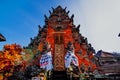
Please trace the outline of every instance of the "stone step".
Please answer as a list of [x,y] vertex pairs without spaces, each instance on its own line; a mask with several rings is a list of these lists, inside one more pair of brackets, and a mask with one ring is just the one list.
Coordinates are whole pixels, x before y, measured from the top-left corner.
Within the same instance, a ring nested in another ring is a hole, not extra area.
[[53,71],[53,80],[67,80],[67,76],[65,71]]

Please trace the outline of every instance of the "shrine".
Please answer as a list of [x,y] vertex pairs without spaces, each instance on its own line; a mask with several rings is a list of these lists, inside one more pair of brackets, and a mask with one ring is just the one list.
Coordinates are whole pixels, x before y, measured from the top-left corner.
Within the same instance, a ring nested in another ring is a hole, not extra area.
[[[73,22],[74,22],[73,17],[74,19],[74,13],[70,18],[69,15],[69,11],[66,11],[66,6],[64,9],[60,6],[59,5],[56,9],[52,8],[52,11],[49,11],[50,15],[48,18],[46,15],[44,15],[45,19],[45,24],[42,28],[40,25],[38,26],[39,30],[37,36],[32,39],[31,37],[31,41],[30,44],[25,48],[30,48],[36,54],[37,52],[41,52],[43,51],[43,47],[46,42],[49,43],[51,50],[52,58],[53,70],[54,72],[58,71],[58,72],[62,71],[66,71],[65,64],[65,56],[67,52],[68,43],[74,44],[73,45],[74,49],[74,53],[78,60],[78,67],[79,69],[83,67],[86,70],[84,71],[89,71],[89,70],[93,72],[97,67],[96,66],[96,61],[94,57],[95,50],[94,49],[91,45],[92,44],[88,43],[87,38],[84,37],[80,32],[80,25],[76,26]],[[40,55],[39,57],[37,56],[38,57],[34,60],[33,61],[34,64],[39,65]]]

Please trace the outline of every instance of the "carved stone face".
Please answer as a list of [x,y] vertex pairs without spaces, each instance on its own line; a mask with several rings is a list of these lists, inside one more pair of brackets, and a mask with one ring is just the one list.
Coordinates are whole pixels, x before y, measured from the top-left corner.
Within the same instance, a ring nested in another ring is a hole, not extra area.
[[60,25],[53,26],[52,28],[56,31],[61,31],[65,29],[66,27],[65,26],[60,24]]
[[57,17],[54,16],[51,20],[50,18],[48,25],[49,23],[49,27],[50,25],[54,30],[58,31],[63,30],[68,26],[68,22],[67,22],[61,18]]
[[56,26],[55,30],[58,31],[59,31],[63,30],[63,26],[61,25],[57,25],[59,26]]
[[80,45],[82,46],[81,47],[86,50],[88,49],[87,45],[84,43]]
[[71,51],[75,50],[74,49],[74,47],[72,43],[70,42],[69,41],[67,49]]
[[44,42],[43,47],[43,52],[49,51],[50,47],[50,44],[48,42]]
[[76,32],[73,33],[73,38],[76,40],[78,40],[79,36],[80,35]]

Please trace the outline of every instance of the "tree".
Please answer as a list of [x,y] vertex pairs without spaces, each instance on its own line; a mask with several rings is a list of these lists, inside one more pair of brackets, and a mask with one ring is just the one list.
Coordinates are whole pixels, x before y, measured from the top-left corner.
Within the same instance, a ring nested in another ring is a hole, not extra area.
[[9,45],[5,45],[3,49],[3,51],[1,51],[0,56],[0,63],[1,67],[0,68],[0,72],[4,74],[2,75],[6,77],[8,76],[11,76],[14,69],[14,66],[21,65],[22,65],[22,58],[21,54],[22,50],[21,46],[16,44],[13,44]]

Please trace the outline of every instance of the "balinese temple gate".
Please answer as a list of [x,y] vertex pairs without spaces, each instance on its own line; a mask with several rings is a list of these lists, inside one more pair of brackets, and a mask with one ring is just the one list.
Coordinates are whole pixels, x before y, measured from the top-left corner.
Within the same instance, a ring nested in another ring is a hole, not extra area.
[[[65,64],[65,56],[67,52],[68,44],[70,43],[72,44],[74,48],[74,53],[76,57],[77,55],[78,62],[78,66],[79,70],[83,68],[84,68],[85,71],[87,71],[89,70],[93,72],[96,68],[96,66],[93,54],[94,54],[95,51],[91,45],[91,44],[88,43],[87,38],[83,37],[81,33],[80,32],[80,25],[76,26],[73,22],[74,22],[73,17],[74,19],[74,15],[73,14],[70,18],[69,15],[68,16],[69,12],[68,10],[67,12],[65,7],[64,10],[61,6],[56,7],[58,8],[52,8],[52,12],[50,11],[49,10],[50,15],[48,18],[45,14],[45,25],[43,27],[39,26],[38,25],[39,29],[37,36],[32,39],[31,37],[31,41],[29,45],[28,44],[28,48],[32,48],[32,49],[34,53],[41,52],[43,51],[43,47],[46,42],[50,45],[50,48],[52,56],[53,71],[66,71]],[[39,65],[40,56],[38,56],[38,58],[34,60],[34,64],[38,64]]]

